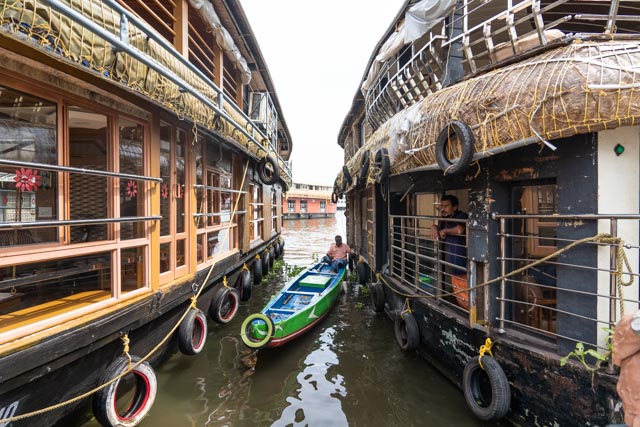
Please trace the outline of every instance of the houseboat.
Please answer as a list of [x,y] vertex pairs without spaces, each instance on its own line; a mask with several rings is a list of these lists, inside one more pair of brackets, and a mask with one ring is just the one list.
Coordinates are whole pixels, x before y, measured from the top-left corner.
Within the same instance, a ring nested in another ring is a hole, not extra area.
[[426,0],[406,2],[374,49],[338,135],[338,143],[344,150],[344,165],[335,179],[334,196],[347,195],[347,237],[361,256],[357,269],[360,283],[369,283],[373,308],[393,318],[399,349],[417,352],[461,388],[471,412],[485,420],[501,419],[522,426],[598,426],[621,422],[625,410],[616,392],[617,368],[611,361],[611,328],[624,315],[638,311],[640,140],[640,10],[634,1],[539,0]]
[[331,217],[335,216],[336,210],[336,202],[332,202],[331,198],[333,193],[331,186],[299,183],[294,182],[292,186],[285,195],[282,210],[284,219],[317,218]]
[[209,322],[206,313],[222,327],[234,317],[240,301],[250,298],[252,283],[258,283],[282,248],[282,196],[292,184],[288,161],[293,144],[265,61],[239,0],[142,1],[138,0],[29,0],[0,4],[0,216],[0,426],[67,426],[81,423],[94,416],[103,425],[135,425],[149,412],[157,389],[154,367],[177,349],[195,357],[203,348]]

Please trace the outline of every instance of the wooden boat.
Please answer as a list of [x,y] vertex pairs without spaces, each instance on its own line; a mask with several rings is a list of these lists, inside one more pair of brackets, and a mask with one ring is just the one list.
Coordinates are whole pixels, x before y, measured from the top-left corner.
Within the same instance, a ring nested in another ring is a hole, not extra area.
[[[638,74],[640,40],[638,4],[630,1],[538,0],[425,0],[405,3],[374,50],[337,139],[344,152],[344,163],[335,180],[334,196],[347,195],[347,240],[359,243],[357,250],[367,266],[359,281],[375,276],[376,283],[370,283],[373,309],[387,314],[395,323],[397,342],[403,351],[416,351],[461,388],[470,410],[481,419],[506,419],[514,425],[602,425],[622,423],[624,406],[616,392],[617,373],[610,356],[610,329],[624,314],[638,311],[639,220],[640,146],[640,96]],[[440,205],[443,195],[457,197],[458,209],[469,216],[442,219]],[[463,231],[454,245],[436,234],[441,221],[456,222]],[[480,387],[482,380],[492,384],[493,393]],[[620,268],[626,258],[632,271]]]
[[328,314],[335,303],[340,292],[340,284],[345,274],[346,268],[342,268],[335,272],[331,269],[330,265],[320,262],[304,270],[284,286],[260,312],[248,316],[242,324],[241,335],[244,343],[251,348],[259,348],[264,347],[271,348],[280,346],[293,340],[309,330],[324,318]]
[[[195,356],[203,350],[207,334],[207,314],[222,327],[234,317],[240,301],[250,298],[252,282],[258,283],[282,250],[282,197],[292,183],[288,160],[293,145],[267,65],[239,0],[172,1],[112,0],[31,0],[0,3],[0,226],[0,426],[52,427],[78,425],[94,415],[102,425],[136,425],[151,409],[157,388],[153,367],[176,351]],[[125,394],[117,381],[104,388],[97,389],[119,375],[134,370],[138,386],[129,406],[119,401]]]

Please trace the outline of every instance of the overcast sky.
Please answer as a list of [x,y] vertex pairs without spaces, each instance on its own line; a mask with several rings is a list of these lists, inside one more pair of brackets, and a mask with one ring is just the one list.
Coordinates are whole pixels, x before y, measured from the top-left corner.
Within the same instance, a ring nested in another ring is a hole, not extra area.
[[293,140],[293,178],[295,182],[332,185],[343,163],[343,151],[337,144],[338,131],[348,111],[374,48],[402,6],[405,0],[328,0],[312,2],[297,0],[240,0],[271,74],[284,116]]

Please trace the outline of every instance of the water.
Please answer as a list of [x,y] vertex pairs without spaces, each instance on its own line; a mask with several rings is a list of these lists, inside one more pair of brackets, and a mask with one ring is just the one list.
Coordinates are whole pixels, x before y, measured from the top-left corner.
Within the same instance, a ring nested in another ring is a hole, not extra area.
[[[206,349],[200,355],[189,357],[176,353],[156,371],[158,380],[158,395],[151,412],[140,425],[144,427],[230,426],[483,426],[495,425],[478,421],[467,408],[462,392],[416,355],[402,353],[395,341],[393,323],[386,315],[374,313],[370,308],[369,297],[362,287],[353,283],[348,286],[327,318],[308,333],[295,341],[277,349],[260,351],[252,358],[239,337],[240,325],[245,317],[259,310],[282,285],[286,276],[282,273],[253,288],[252,299],[242,304],[235,319],[225,326],[210,322]],[[336,218],[286,221],[283,235],[286,241],[284,261],[290,265],[308,265],[313,257],[322,257],[337,233],[345,236],[345,217],[339,211]],[[94,420],[85,427],[99,425]]]

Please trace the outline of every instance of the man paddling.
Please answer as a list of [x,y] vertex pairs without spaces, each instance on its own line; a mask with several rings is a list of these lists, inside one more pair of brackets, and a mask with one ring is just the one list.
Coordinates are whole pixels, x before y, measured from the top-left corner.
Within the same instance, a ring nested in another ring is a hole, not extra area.
[[335,243],[332,243],[326,255],[323,257],[322,262],[330,264],[334,272],[336,272],[347,264],[347,255],[356,255],[347,244],[342,242],[342,237],[339,235],[335,235]]

